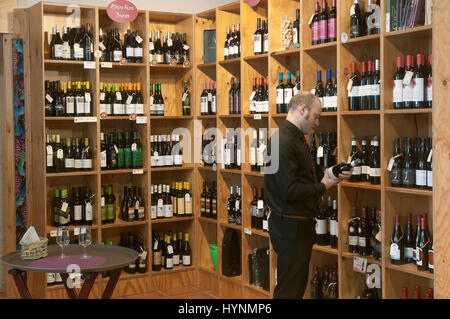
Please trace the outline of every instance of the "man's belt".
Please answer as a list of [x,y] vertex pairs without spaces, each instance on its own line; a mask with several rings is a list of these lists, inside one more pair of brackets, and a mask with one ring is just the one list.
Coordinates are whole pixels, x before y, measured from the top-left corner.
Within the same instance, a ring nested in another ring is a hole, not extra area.
[[300,216],[296,215],[289,215],[280,213],[272,209],[271,208],[271,212],[276,214],[277,215],[281,216],[283,218],[297,219],[306,220],[313,220],[313,217]]

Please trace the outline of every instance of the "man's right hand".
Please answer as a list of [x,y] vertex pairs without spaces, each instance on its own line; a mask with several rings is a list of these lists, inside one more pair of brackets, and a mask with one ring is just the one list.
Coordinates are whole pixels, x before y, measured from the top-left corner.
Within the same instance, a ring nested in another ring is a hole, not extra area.
[[333,179],[328,176],[328,168],[325,172],[323,179],[322,178],[321,183],[323,183],[325,185],[326,189],[329,189],[338,184],[339,184],[340,180],[341,179]]

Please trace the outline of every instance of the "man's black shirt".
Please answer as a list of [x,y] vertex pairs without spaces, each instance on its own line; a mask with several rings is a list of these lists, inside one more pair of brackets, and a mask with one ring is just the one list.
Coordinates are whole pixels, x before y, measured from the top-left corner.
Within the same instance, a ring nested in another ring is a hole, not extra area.
[[288,215],[293,215],[311,217],[315,217],[319,215],[319,201],[321,196],[325,193],[326,189],[325,185],[319,181],[323,178],[323,171],[316,170],[319,182],[316,182],[313,172],[313,165],[309,159],[307,153],[304,134],[293,124],[289,121],[285,120],[280,127],[279,136],[279,168],[277,172],[273,174],[265,174],[264,178],[266,194],[270,207],[280,213]]

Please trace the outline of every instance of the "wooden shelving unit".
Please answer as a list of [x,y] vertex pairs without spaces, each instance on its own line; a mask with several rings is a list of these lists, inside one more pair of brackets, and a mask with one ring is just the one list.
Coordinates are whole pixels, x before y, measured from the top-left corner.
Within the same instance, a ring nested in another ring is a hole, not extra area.
[[[120,25],[121,33],[128,28],[138,29],[144,40],[144,64],[114,64],[112,69],[102,67],[97,59],[95,70],[83,70],[83,62],[46,60],[43,54],[43,36],[55,24],[64,25],[68,16],[67,5],[39,3],[29,9],[31,60],[33,71],[31,75],[33,104],[32,119],[33,184],[44,186],[33,189],[33,215],[30,222],[42,233],[51,231],[48,213],[53,186],[86,184],[99,193],[102,184],[113,184],[118,193],[120,185],[135,184],[143,187],[147,208],[150,202],[150,185],[178,180],[191,182],[194,217],[153,220],[129,224],[124,222],[102,225],[99,199],[95,200],[96,213],[93,227],[97,242],[110,237],[116,245],[121,230],[138,230],[146,234],[147,247],[151,247],[151,231],[181,230],[190,234],[193,265],[168,271],[152,272],[150,255],[147,274],[122,276],[115,293],[115,297],[161,289],[181,287],[195,283],[223,298],[271,298],[275,287],[276,256],[268,233],[250,229],[250,205],[253,187],[264,188],[264,175],[250,170],[247,153],[241,170],[226,170],[221,168],[203,167],[196,163],[177,168],[150,168],[150,135],[167,134],[175,127],[185,127],[191,132],[192,146],[196,135],[211,127],[216,127],[224,133],[227,128],[267,128],[272,135],[280,126],[287,114],[276,114],[275,91],[279,72],[300,71],[301,86],[306,92],[315,87],[317,70],[338,70],[338,112],[322,113],[319,132],[336,131],[338,135],[338,160],[346,160],[351,147],[351,136],[381,136],[381,185],[345,182],[326,193],[339,201],[339,249],[314,245],[310,265],[339,265],[339,297],[343,299],[357,298],[364,288],[366,278],[352,269],[353,254],[348,253],[347,224],[353,206],[377,207],[383,211],[383,261],[368,259],[382,268],[382,298],[400,298],[402,285],[412,291],[416,283],[424,287],[434,287],[437,295],[448,297],[448,287],[436,284],[439,271],[446,272],[438,264],[449,251],[435,239],[436,275],[417,271],[413,265],[395,266],[389,262],[389,247],[394,215],[399,213],[404,221],[409,211],[416,215],[428,211],[429,226],[443,236],[445,229],[435,227],[434,213],[441,202],[432,195],[436,192],[390,188],[388,174],[385,169],[392,152],[393,138],[408,136],[431,136],[436,133],[436,116],[434,110],[392,110],[392,82],[396,56],[432,52],[432,26],[386,33],[384,0],[381,5],[381,34],[342,42],[341,34],[349,31],[349,9],[353,0],[341,0],[338,5],[338,42],[311,46],[311,32],[308,21],[314,11],[314,2],[302,0],[263,0],[254,8],[242,0],[195,15],[140,11],[136,20],[129,25]],[[96,123],[75,123],[73,118],[44,118],[44,80],[60,78],[67,80],[73,78],[92,82]],[[85,134],[94,142],[94,171],[79,173],[45,174],[44,144],[47,130]],[[133,175],[133,170],[100,171],[100,132],[114,130],[139,130],[144,150],[143,174]],[[99,82],[142,82],[147,124],[138,124],[127,117],[99,119]],[[346,89],[351,63],[381,59],[381,111],[349,112]],[[189,68],[177,66],[151,66],[148,62],[148,32],[156,30],[186,32],[192,64]],[[241,242],[242,274],[234,279],[222,275],[221,247],[225,229],[230,227],[238,230]],[[252,248],[270,248],[270,291],[249,285],[247,257]],[[249,111],[248,102],[254,77],[269,77],[269,113],[256,118]],[[287,15],[294,21],[296,8],[301,12],[300,49],[281,50],[279,17]],[[203,182],[217,182],[218,203],[216,220],[200,217],[200,198]],[[91,23],[98,48],[97,36],[100,26],[104,30],[117,26],[107,17],[105,8],[81,6],[81,24]],[[223,61],[223,47],[227,26],[240,23],[241,30],[241,58]],[[240,185],[242,192],[242,225],[230,225],[227,220],[226,203],[230,186]],[[252,32],[258,17],[269,21],[269,54],[253,56]],[[199,101],[203,86],[207,82],[217,82],[217,115],[200,116]],[[149,116],[149,83],[161,83],[166,106],[165,117]],[[228,93],[232,76],[241,79],[241,115],[228,115]],[[216,62],[205,64],[203,58],[203,30],[217,30]],[[64,289],[60,287],[45,288],[44,276],[34,276],[33,292],[40,297],[64,297]],[[191,117],[182,116],[180,104],[184,81],[188,81],[192,102]],[[218,245],[218,270],[214,269],[209,250],[212,244]],[[92,292],[97,297],[107,281],[101,278]],[[440,214],[440,223],[448,226],[448,218]],[[444,151],[436,152],[442,162],[446,155]],[[436,179],[442,190],[447,181]],[[241,145],[248,147],[244,138]],[[309,286],[305,297],[309,298]]]

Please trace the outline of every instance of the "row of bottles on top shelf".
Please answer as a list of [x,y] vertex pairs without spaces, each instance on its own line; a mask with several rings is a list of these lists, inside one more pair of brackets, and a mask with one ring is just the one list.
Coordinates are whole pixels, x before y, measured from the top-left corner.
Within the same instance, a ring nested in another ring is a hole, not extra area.
[[311,27],[312,35],[312,45],[316,45],[331,42],[335,42],[337,39],[337,21],[336,4],[336,0],[333,0],[332,3],[331,9],[328,13],[328,9],[326,0],[322,0],[322,11],[320,12],[319,2],[317,0],[315,3],[315,11],[309,23]]
[[349,111],[380,110],[380,63],[378,59],[374,61],[362,62],[362,72],[360,76],[357,70],[356,63],[352,62],[352,74],[349,80],[347,88],[348,100],[348,107]]
[[142,221],[146,220],[146,214],[145,201],[142,192],[142,187],[132,186],[133,187],[124,186],[124,192],[122,195],[122,200],[120,208],[116,205],[116,195],[114,195],[114,189],[113,185],[101,185],[101,218],[102,224],[115,223],[117,215],[122,220],[127,222]]
[[310,283],[310,299],[339,299],[338,288],[338,263],[334,267],[324,266],[322,276],[320,276],[319,268],[317,265],[313,267],[313,276]]
[[74,138],[63,138],[62,140],[59,134],[53,135],[47,134],[46,141],[46,173],[55,173],[79,171],[88,171],[92,170],[92,157],[93,151],[91,147],[89,138],[82,138],[78,137]]
[[[163,64],[178,65],[182,65],[186,67],[190,66],[190,48],[187,44],[187,38],[186,33],[181,34],[178,32],[167,32],[167,35],[161,38],[162,32],[157,30],[155,38],[153,40],[153,32],[150,30],[149,41],[149,60],[152,65]],[[160,42],[162,38],[163,42]]]
[[176,217],[190,217],[193,215],[192,206],[192,195],[190,191],[190,182],[172,182],[171,185],[166,185],[162,184],[158,185],[151,185],[151,220]]
[[382,240],[381,233],[382,235],[381,211],[375,208],[371,208],[370,216],[368,207],[363,207],[361,210],[361,218],[358,216],[356,207],[352,207],[352,217],[348,223],[348,238],[349,252],[358,254],[365,257],[372,256],[376,259],[382,261],[382,251],[381,244]]
[[[140,132],[113,132],[105,133],[101,132],[101,169],[104,170],[129,169],[133,168],[134,169],[143,168],[143,150],[140,138]],[[106,133],[106,144],[104,137]]]
[[315,233],[315,243],[320,246],[331,246],[331,248],[336,249],[338,248],[338,215],[337,200],[332,200],[332,196],[328,196],[328,206],[322,210],[316,218]]
[[215,219],[217,219],[217,182],[216,181],[210,183],[206,182],[203,182],[203,189],[201,195],[200,194],[201,217]]
[[153,232],[152,239],[152,271],[161,271],[162,268],[169,270],[181,265],[188,267],[192,265],[192,254],[189,239],[189,234],[187,233],[178,232],[178,238],[176,232],[172,233],[170,230],[168,233],[159,232]]
[[368,35],[379,34],[380,32],[380,14],[381,10],[380,7],[379,0],[368,0],[367,8],[364,14],[362,9],[359,4],[359,0],[354,0],[354,4],[350,8],[350,37],[355,38]]
[[404,234],[400,222],[400,216],[396,214],[394,229],[391,237],[390,252],[390,259],[392,264],[399,265],[411,263],[415,263],[419,271],[428,271],[432,273],[434,272],[434,246],[432,236],[428,230],[427,221],[427,214],[419,215],[417,217],[417,225],[415,234],[412,224],[412,216],[409,212],[407,219],[407,225]]
[[75,82],[68,81],[67,83],[59,81],[53,81],[45,80],[45,90],[44,94],[45,98],[45,116],[47,117],[78,116],[92,116],[93,112],[93,100],[91,86],[91,82],[83,82],[79,81]]
[[69,197],[68,188],[55,188],[53,192],[52,209],[52,225],[56,227],[60,226],[79,225],[92,225],[93,221],[93,205],[94,201],[93,199],[96,195],[92,193],[89,187],[74,186]]
[[129,28],[123,36],[123,42],[121,39],[121,35],[118,28],[112,29],[107,31],[106,36],[104,36],[101,28],[100,27],[99,38],[99,47],[101,52],[100,61],[103,62],[122,62],[122,59],[125,59],[127,63],[143,63],[143,40],[139,34],[139,30],[131,31]]
[[63,34],[61,38],[59,25],[52,27],[52,33],[50,42],[49,44],[47,33],[45,34],[44,47],[44,56],[46,59],[63,60],[92,61],[94,60],[94,37],[93,37],[91,25],[87,24],[86,26],[68,27],[63,25]]
[[405,59],[401,56],[397,57],[397,69],[394,75],[393,86],[393,108],[397,109],[432,108],[432,55],[428,55],[428,68],[425,64],[425,56],[422,54],[417,54],[417,65],[415,66],[414,56],[410,55],[406,56],[406,69],[405,66]]
[[394,138],[394,154],[389,163],[387,169],[390,173],[390,183],[392,187],[399,187],[414,188],[432,190],[433,184],[432,159],[432,138],[403,138],[403,152],[401,151],[400,138]]

